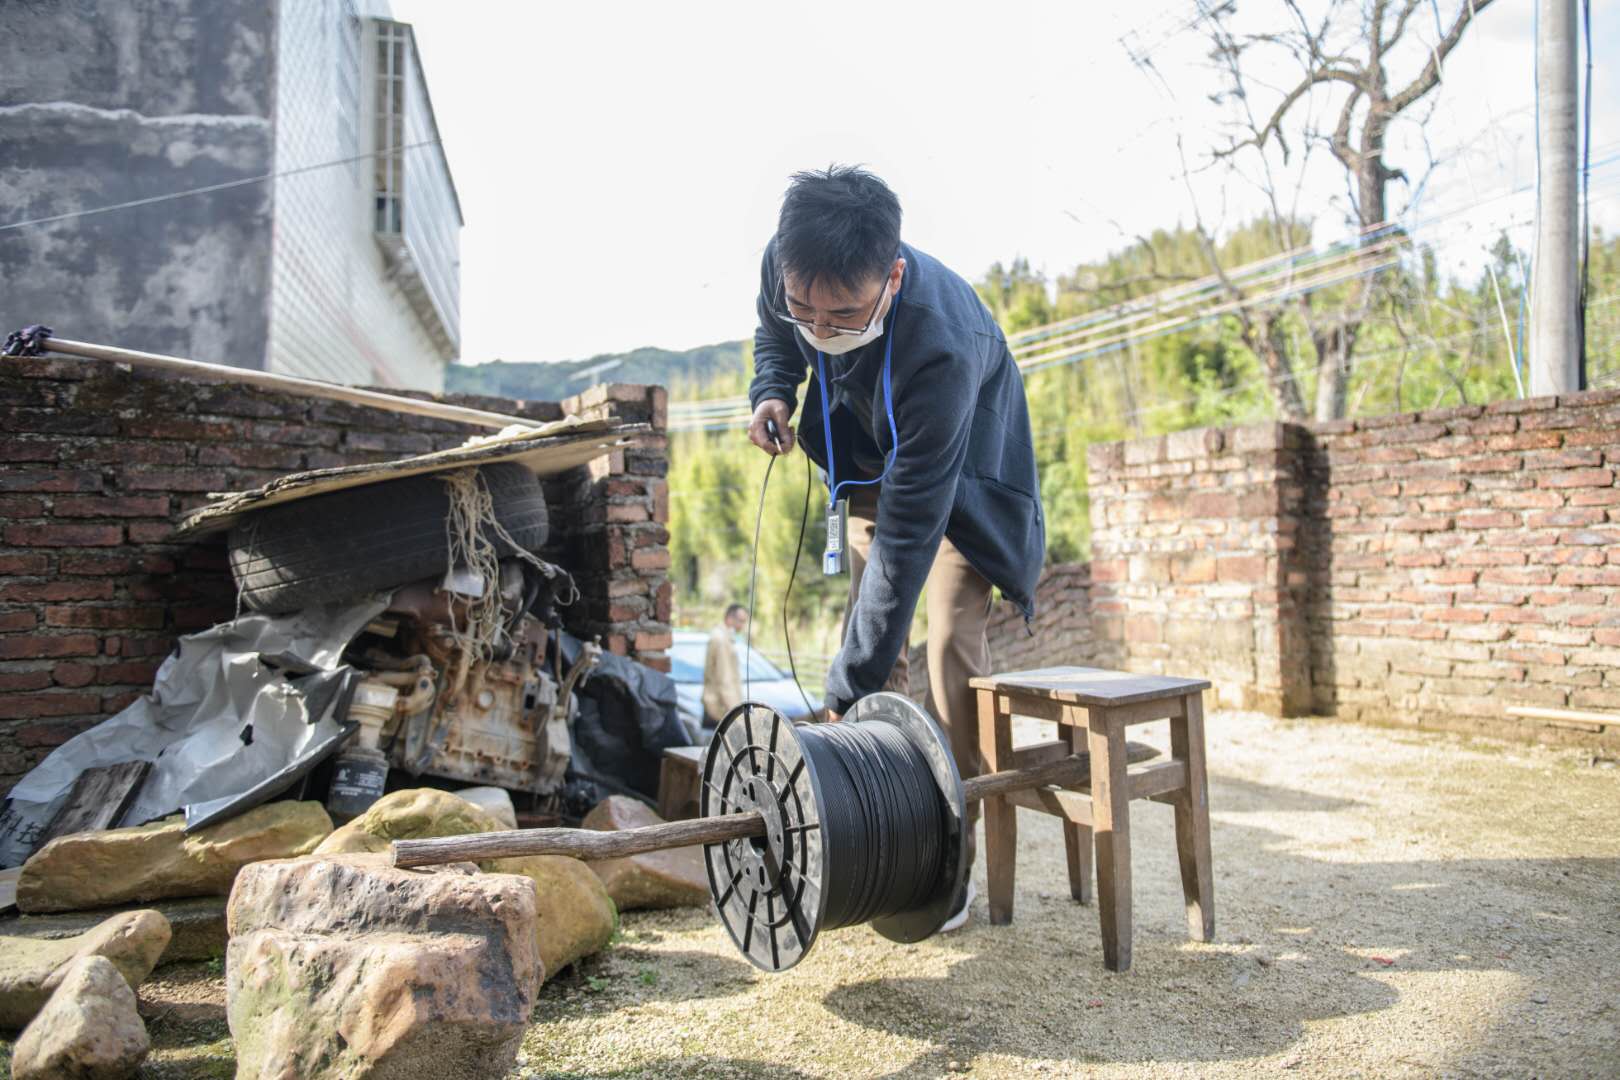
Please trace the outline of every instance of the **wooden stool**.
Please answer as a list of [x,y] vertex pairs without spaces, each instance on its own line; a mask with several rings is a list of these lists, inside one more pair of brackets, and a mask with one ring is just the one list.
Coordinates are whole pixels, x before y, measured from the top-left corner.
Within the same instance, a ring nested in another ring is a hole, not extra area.
[[706,751],[705,747],[690,746],[665,748],[661,762],[658,794],[659,814],[667,821],[684,820],[698,816],[702,761]]
[[[1211,685],[1206,681],[1077,667],[1056,667],[972,679],[978,694],[978,733],[986,770],[994,772],[1031,766],[1090,749],[1090,782],[1070,789],[1045,788],[984,799],[985,855],[991,924],[1009,924],[1013,912],[1018,806],[1063,818],[1072,896],[1081,903],[1089,903],[1093,840],[1105,967],[1118,972],[1130,967],[1132,933],[1129,804],[1132,799],[1151,799],[1174,806],[1176,839],[1190,936],[1199,941],[1211,940],[1215,931],[1201,693]],[[1128,771],[1125,734],[1128,726],[1166,718],[1170,720],[1172,758]],[[1012,745],[1012,718],[1014,714],[1058,723],[1058,739],[1016,749]]]

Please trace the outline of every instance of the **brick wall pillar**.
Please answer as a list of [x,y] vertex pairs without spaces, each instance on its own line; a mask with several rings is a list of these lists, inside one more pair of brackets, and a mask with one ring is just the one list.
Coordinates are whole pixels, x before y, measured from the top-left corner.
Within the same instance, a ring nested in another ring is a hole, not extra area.
[[667,650],[671,645],[672,586],[669,580],[669,497],[667,477],[667,391],[657,386],[616,384],[596,386],[562,403],[563,412],[587,419],[609,418],[650,424],[654,431],[568,475],[548,482],[548,502],[554,509],[549,557],[574,571],[582,595],[578,603],[563,613],[569,631],[583,638],[600,637],[604,646],[616,653],[627,654],[652,667],[668,672]]
[[1197,429],[1154,438],[1093,446],[1088,457],[1093,528],[1092,619],[1099,663],[1124,669],[1209,677],[1222,704],[1282,714],[1308,713],[1311,704],[1309,653],[1305,605],[1307,582],[1300,546],[1306,432],[1294,425],[1271,424],[1226,430]]

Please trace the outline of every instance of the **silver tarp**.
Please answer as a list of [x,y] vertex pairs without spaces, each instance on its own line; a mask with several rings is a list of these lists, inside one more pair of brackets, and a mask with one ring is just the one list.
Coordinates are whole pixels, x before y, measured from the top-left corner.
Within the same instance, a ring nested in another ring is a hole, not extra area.
[[342,651],[387,604],[387,596],[380,596],[278,616],[248,614],[185,638],[157,672],[152,693],[57,748],[13,788],[0,823],[0,868],[20,864],[66,799],[77,777],[86,769],[137,760],[153,761],[153,768],[120,825],[139,824],[188,809],[188,821],[203,814],[218,815],[222,805],[266,784],[302,757],[336,740],[343,730],[334,680],[324,675],[339,669]]

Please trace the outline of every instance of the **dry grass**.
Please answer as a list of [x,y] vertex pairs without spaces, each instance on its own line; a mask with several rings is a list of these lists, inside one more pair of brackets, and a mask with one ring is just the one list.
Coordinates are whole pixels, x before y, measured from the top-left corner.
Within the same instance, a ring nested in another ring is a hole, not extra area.
[[[1209,721],[1218,941],[1204,946],[1186,941],[1168,807],[1140,803],[1133,818],[1136,926],[1134,970],[1114,976],[1102,968],[1095,913],[1069,901],[1057,822],[1023,815],[1016,919],[1011,927],[988,927],[982,895],[968,929],[910,948],[895,947],[862,927],[827,934],[801,966],[784,975],[762,975],[740,958],[719,925],[702,912],[629,914],[614,947],[546,985],[515,1076],[929,1077],[954,1072],[975,1076],[1592,1076],[1620,1076],[1620,769],[1592,766],[1582,753],[1468,742],[1451,737],[1224,713]],[[147,1075],[169,1077],[230,1075],[217,975],[200,966],[165,970],[141,991],[156,1047]]]

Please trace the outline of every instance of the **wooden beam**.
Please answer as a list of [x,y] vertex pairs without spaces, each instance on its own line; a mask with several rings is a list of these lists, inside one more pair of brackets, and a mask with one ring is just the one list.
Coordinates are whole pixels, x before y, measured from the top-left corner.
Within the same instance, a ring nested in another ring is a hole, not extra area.
[[49,352],[172,372],[204,380],[234,382],[269,390],[350,403],[400,413],[430,417],[498,429],[514,425],[538,428],[538,422],[520,417],[368,390],[306,378],[259,371],[52,337],[45,342]]
[[1620,726],[1620,714],[1609,714],[1596,712],[1531,706],[1511,706],[1506,709],[1507,714],[1512,717],[1545,721],[1558,726],[1564,726],[1592,732],[1601,732],[1607,726]]
[[1147,766],[1137,771],[1129,772],[1126,777],[1126,785],[1130,800],[1149,799],[1185,788],[1187,783],[1187,772],[1186,763],[1178,760],[1171,760]]
[[392,842],[393,865],[406,868],[466,861],[477,862],[497,858],[549,854],[572,856],[590,862],[700,844],[717,843],[765,834],[764,820],[756,811],[742,814],[694,819],[610,832],[584,829],[539,829],[496,832]]
[[1006,796],[1008,802],[1018,807],[1052,815],[1074,824],[1090,827],[1093,823],[1092,799],[1089,794],[1054,788],[1040,788],[1032,790],[1021,790],[1010,793]]

